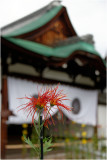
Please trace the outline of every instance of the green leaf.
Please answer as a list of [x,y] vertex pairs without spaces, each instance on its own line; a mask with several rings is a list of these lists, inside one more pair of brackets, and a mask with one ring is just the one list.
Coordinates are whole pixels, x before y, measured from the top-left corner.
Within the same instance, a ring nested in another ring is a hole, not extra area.
[[32,147],[36,152],[38,155],[38,151],[39,151],[37,147],[34,146],[34,145],[29,138],[29,136],[27,139],[25,135],[23,135],[24,139],[24,141]]
[[52,150],[52,148],[49,148],[53,145],[52,142],[52,137],[48,138],[45,137],[43,141],[44,141],[44,146],[43,151],[44,153]]

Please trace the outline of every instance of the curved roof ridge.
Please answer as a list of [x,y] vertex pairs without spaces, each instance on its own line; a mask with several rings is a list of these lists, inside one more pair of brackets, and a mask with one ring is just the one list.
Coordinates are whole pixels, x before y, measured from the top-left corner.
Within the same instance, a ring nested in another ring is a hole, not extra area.
[[4,38],[11,42],[19,46],[34,52],[35,53],[39,53],[37,54],[43,55],[47,57],[53,56],[62,58],[66,58],[70,56],[74,51],[79,50],[87,51],[98,56],[100,56],[98,52],[95,50],[94,46],[90,44],[83,41],[78,41],[77,43],[66,45],[60,46],[53,48],[39,43],[33,42],[26,40],[15,38],[10,37],[8,38]]
[[73,44],[80,41],[83,41],[93,45],[94,44],[93,35],[89,34],[87,34],[83,36],[73,36],[66,39],[60,41],[54,44],[54,48],[55,47],[66,45]]
[[5,35],[15,31],[15,30],[19,29],[24,26],[28,24],[33,22],[34,21],[38,19],[47,12],[54,8],[55,7],[61,5],[60,2],[62,1],[58,0],[56,0],[49,3],[49,4],[44,7],[43,7],[40,9],[30,14],[27,14],[29,15],[23,17],[18,20],[16,20],[16,21],[9,24],[1,28],[1,31],[2,35]]

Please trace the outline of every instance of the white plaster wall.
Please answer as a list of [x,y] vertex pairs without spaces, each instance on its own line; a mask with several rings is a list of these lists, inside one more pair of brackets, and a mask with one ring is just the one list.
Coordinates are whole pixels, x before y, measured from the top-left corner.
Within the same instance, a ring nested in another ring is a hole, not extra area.
[[107,137],[107,131],[106,133],[107,129],[107,121],[106,123],[107,119],[106,117],[107,113],[107,106],[103,105],[98,105],[98,127],[99,125],[98,130],[98,136],[101,137]]
[[39,75],[33,67],[28,65],[17,63],[16,64],[10,65],[8,68],[9,72],[12,72],[24,74],[35,76],[38,76]]

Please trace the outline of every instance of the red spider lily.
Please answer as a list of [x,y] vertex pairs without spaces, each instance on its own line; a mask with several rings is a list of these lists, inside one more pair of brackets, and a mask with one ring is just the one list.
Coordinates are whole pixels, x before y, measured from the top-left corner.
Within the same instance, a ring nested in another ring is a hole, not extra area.
[[70,106],[68,106],[64,104],[63,105],[63,100],[69,100],[64,98],[68,97],[66,96],[67,95],[62,93],[63,91],[64,90],[59,90],[58,92],[58,86],[60,85],[58,85],[53,89],[51,89],[50,94],[51,92],[50,101],[50,105],[52,106],[56,105],[58,109],[62,116],[63,119],[63,114],[60,108],[61,107],[69,111],[70,111],[72,110],[68,107]]
[[47,90],[42,93],[42,88],[38,93],[38,98],[33,97],[29,98],[30,97],[18,98],[21,99],[28,99],[29,101],[29,102],[18,107],[25,106],[23,107],[19,110],[24,110],[28,112],[28,114],[27,118],[30,114],[32,117],[32,123],[34,123],[34,119],[35,113],[38,113],[38,111],[42,111],[44,108],[45,113],[48,109],[49,108],[48,104],[47,106],[49,99],[48,97],[50,92],[49,93],[49,89],[45,89]]
[[[71,111],[71,109],[69,107],[62,103],[63,100],[68,100],[64,98],[67,96],[61,92],[64,90],[57,91],[59,85],[57,85],[54,89],[50,88],[46,88],[46,92],[45,90],[42,94],[42,88],[38,93],[38,98],[32,97],[31,98],[25,97],[24,98],[29,100],[29,102],[23,105],[26,105],[19,110],[23,110],[22,109],[28,112],[28,116],[31,115],[32,117],[32,123],[34,123],[35,117],[34,119],[35,113],[38,113],[38,111],[42,111],[44,120],[44,125],[48,127],[48,124],[50,124],[50,121],[48,117],[50,116],[53,124],[54,124],[54,120],[53,120],[52,116],[49,111],[51,110],[52,106],[56,105],[58,109],[62,116],[63,118],[63,114],[60,108],[61,107],[69,111]],[[50,102],[50,107],[49,105]]]
[[[66,94],[61,93],[64,91],[62,90],[58,91],[58,89],[59,83],[54,89],[50,88],[49,92],[50,92],[48,97],[49,99],[50,105],[51,107],[55,105],[56,105],[58,109],[62,116],[62,121],[63,119],[63,113],[61,109],[61,107],[69,111],[70,111],[72,110],[68,107],[70,106],[68,106],[64,104],[63,105],[63,100],[69,100],[64,98],[68,97],[66,95]],[[46,126],[51,123],[49,120],[49,119],[45,121],[45,124]],[[54,122],[52,117],[50,114],[53,124],[54,124]]]

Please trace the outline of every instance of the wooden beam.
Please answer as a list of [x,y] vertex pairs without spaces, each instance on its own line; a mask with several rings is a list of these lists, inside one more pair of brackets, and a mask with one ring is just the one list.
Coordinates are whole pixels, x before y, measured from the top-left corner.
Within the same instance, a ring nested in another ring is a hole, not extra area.
[[[23,147],[30,148],[31,148],[31,146],[27,144],[8,144],[10,145],[6,145],[6,149],[10,149],[8,150],[15,149],[22,149]],[[61,142],[59,143],[53,143],[52,148],[57,147],[63,147],[67,144],[65,142]],[[76,144],[81,143],[81,140],[79,140],[77,141],[73,142]],[[91,143],[93,141],[89,139],[89,140],[86,141],[89,143]],[[73,143],[69,142],[68,141],[67,145],[71,145]],[[35,144],[36,148],[38,145],[39,144]]]

